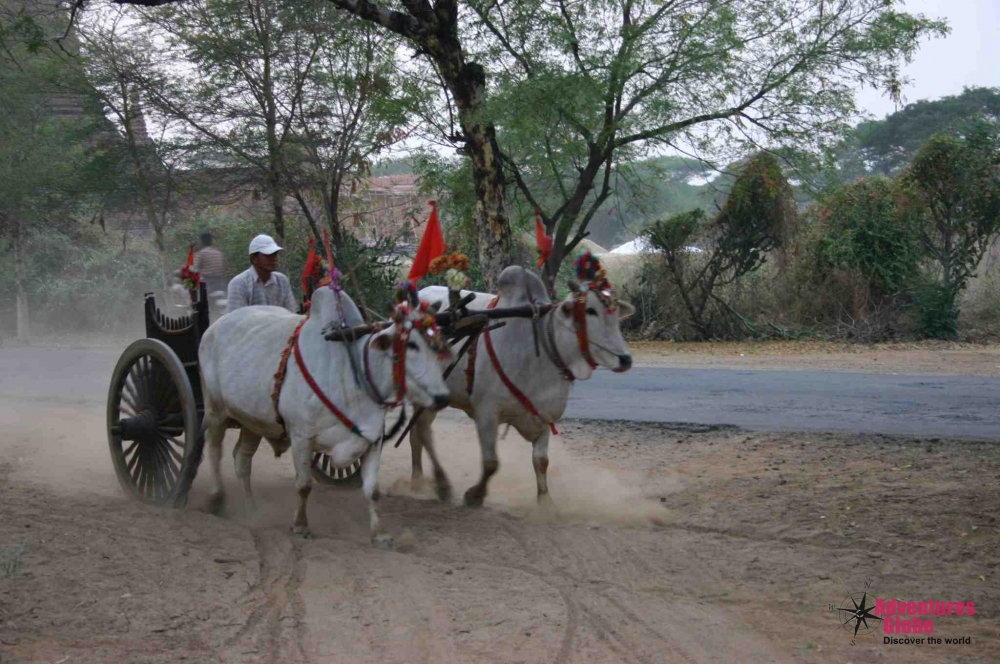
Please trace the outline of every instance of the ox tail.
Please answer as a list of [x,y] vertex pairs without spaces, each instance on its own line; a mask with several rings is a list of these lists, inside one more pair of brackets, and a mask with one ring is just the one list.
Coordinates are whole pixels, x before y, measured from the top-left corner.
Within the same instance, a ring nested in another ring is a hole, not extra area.
[[405,404],[401,405],[401,411],[399,419],[388,433],[383,438],[383,440],[394,438],[406,423],[407,419]]

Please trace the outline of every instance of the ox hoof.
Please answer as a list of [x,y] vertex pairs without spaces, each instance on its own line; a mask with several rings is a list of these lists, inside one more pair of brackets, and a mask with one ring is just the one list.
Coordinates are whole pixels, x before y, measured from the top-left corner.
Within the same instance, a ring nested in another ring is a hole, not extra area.
[[384,534],[372,535],[372,544],[379,548],[387,550],[391,550],[395,544],[394,540],[391,536]]
[[308,526],[303,526],[297,525],[293,527],[293,533],[305,539],[312,539],[312,535],[311,531]]
[[537,515],[544,520],[555,519],[558,515],[558,511],[556,506],[549,494],[539,494],[537,502]]
[[442,502],[451,502],[453,495],[453,490],[450,484],[438,482],[436,486],[436,491],[438,499]]
[[224,503],[224,494],[220,493],[209,495],[209,497],[206,506],[207,511],[212,514],[220,517]]
[[483,504],[485,496],[485,492],[480,486],[474,486],[467,491],[464,496],[464,502],[467,507],[481,507]]

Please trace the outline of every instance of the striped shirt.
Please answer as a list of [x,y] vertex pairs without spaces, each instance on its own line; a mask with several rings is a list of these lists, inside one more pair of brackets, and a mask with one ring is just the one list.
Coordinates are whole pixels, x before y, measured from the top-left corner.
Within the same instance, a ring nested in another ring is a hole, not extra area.
[[220,276],[224,275],[224,265],[223,254],[219,251],[210,247],[206,247],[196,253],[194,257],[193,269],[199,272],[204,276]]
[[272,272],[267,282],[263,284],[253,266],[233,278],[229,283],[227,298],[227,313],[243,307],[257,305],[266,305],[283,307],[295,314],[298,310],[298,305],[293,294],[288,277],[278,272]]

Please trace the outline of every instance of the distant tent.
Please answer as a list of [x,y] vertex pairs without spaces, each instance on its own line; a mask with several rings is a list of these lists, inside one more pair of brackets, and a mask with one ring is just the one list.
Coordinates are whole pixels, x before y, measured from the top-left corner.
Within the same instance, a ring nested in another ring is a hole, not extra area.
[[[625,243],[613,249],[608,253],[616,255],[633,255],[646,253],[650,253],[654,251],[650,246],[648,241],[645,237],[640,237]],[[684,249],[689,253],[703,253],[699,247],[689,246]]]

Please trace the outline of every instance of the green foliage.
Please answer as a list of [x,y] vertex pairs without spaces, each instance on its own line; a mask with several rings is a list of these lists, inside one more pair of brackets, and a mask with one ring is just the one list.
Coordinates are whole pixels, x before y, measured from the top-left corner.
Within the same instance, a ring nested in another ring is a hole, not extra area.
[[912,292],[912,296],[917,312],[917,329],[919,333],[926,337],[938,339],[953,339],[957,336],[959,311],[956,300],[956,292],[941,282],[931,277],[925,277],[917,282]]
[[789,241],[796,231],[797,217],[792,190],[776,158],[768,153],[759,153],[747,162],[736,179],[721,212],[713,224],[715,253],[723,271],[732,271],[729,281],[756,270],[765,262],[767,253]]
[[[713,220],[706,223],[701,209],[679,214],[653,224],[646,233],[652,246],[663,253],[667,265],[669,280],[679,291],[693,326],[703,338],[711,338],[722,325],[727,325],[734,317],[753,334],[754,330],[732,307],[719,297],[717,290],[759,269],[765,262],[770,251],[789,242],[797,227],[797,217],[791,188],[774,156],[767,153],[759,153],[743,165],[721,210]],[[692,255],[688,247],[696,238],[705,253]],[[721,308],[721,317],[713,312]]]
[[[31,229],[26,240],[26,252],[32,257],[27,266],[25,289],[35,320],[44,331],[64,330],[135,334],[141,332],[143,294],[153,290],[161,283],[155,248],[144,243],[123,250],[120,239],[107,236],[96,227],[87,225],[75,225],[62,229],[36,227]],[[10,293],[14,291],[13,259],[0,240],[0,291]],[[13,321],[13,316],[2,315],[1,319]],[[0,307],[7,308],[9,303],[3,302]]]
[[828,277],[831,270],[843,268],[856,270],[869,283],[871,294],[878,300],[899,293],[908,287],[916,274],[922,256],[917,233],[920,212],[913,204],[903,186],[881,176],[869,179],[863,179],[839,189],[818,206],[817,222],[822,235],[813,248],[818,274]]
[[921,147],[937,134],[958,132],[971,121],[984,120],[1000,121],[1000,88],[969,87],[964,89],[961,95],[943,97],[936,100],[920,100],[890,115],[882,121],[871,121],[860,124],[853,132],[852,140],[849,144],[863,162],[867,170],[886,175],[893,175],[905,167]]
[[688,3],[624,3],[601,0],[566,5],[531,1],[504,4],[472,3],[475,38],[494,85],[480,115],[500,127],[500,143],[510,175],[531,206],[541,206],[556,240],[552,262],[562,260],[562,249],[583,236],[628,174],[628,165],[663,148],[681,146],[713,160],[742,155],[763,143],[786,152],[817,153],[839,141],[855,111],[854,94],[859,82],[899,93],[898,65],[912,55],[922,38],[948,32],[944,23],[896,11],[896,3],[883,0],[851,0],[835,4],[789,0],[749,0]]
[[[58,119],[49,112],[46,95],[56,91],[66,76],[52,59],[39,56],[23,62],[18,67],[0,66],[0,154],[0,230],[16,219],[33,224],[64,221],[66,215],[80,211],[92,192],[90,185],[101,178],[95,171],[93,159],[96,153],[85,145],[99,128],[93,116],[79,119]],[[54,219],[61,214],[63,221]]]
[[[934,137],[920,150],[910,166],[901,177],[916,192],[919,201],[927,210],[920,228],[920,237],[927,255],[936,262],[938,284],[949,296],[930,295],[923,299],[930,306],[940,305],[941,309],[933,315],[934,320],[951,317],[953,328],[957,323],[958,309],[955,304],[991,244],[1000,233],[1000,130],[995,123],[981,122],[973,125],[962,135],[939,135]],[[929,328],[940,329],[936,323]]]
[[672,254],[677,254],[690,244],[695,234],[699,232],[704,224],[706,216],[702,209],[696,209],[691,211],[678,213],[656,222],[648,228],[647,235],[650,239],[652,246],[662,251]]

